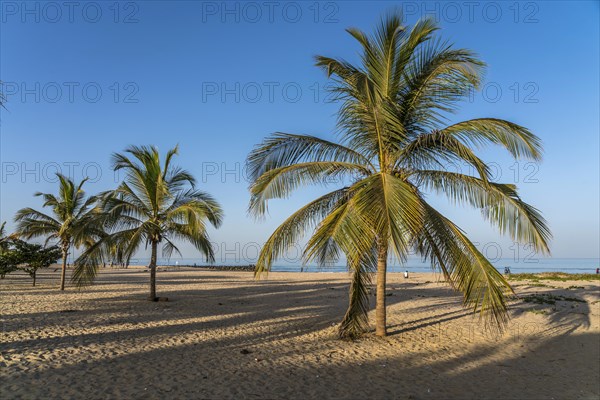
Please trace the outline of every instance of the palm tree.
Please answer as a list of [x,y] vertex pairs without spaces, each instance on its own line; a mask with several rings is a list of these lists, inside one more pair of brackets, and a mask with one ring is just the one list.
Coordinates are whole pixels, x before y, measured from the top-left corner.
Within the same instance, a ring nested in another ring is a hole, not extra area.
[[124,170],[126,175],[124,180],[116,190],[105,193],[101,202],[102,214],[98,221],[107,230],[107,236],[96,243],[79,257],[73,278],[79,285],[91,283],[103,259],[114,257],[128,264],[130,259],[143,245],[151,248],[150,271],[150,287],[149,300],[156,301],[156,270],[158,245],[162,243],[162,255],[168,258],[174,251],[181,254],[173,241],[184,240],[189,242],[198,250],[206,256],[207,261],[214,261],[214,254],[206,229],[206,220],[216,227],[220,226],[223,216],[220,206],[210,195],[195,189],[195,180],[189,172],[172,165],[172,157],[178,153],[177,147],[168,151],[162,164],[157,148],[144,146],[131,146],[124,151],[133,156],[134,160],[123,154],[115,153],[112,158],[115,171]]
[[11,246],[11,242],[17,238],[16,234],[12,233],[9,235],[6,234],[6,221],[4,221],[0,226],[0,253],[7,251],[10,247]]
[[[435,38],[436,24],[430,19],[419,20],[409,31],[400,16],[393,13],[382,20],[374,35],[370,36],[354,28],[347,30],[362,48],[361,63],[356,66],[341,59],[317,56],[316,63],[334,82],[333,91],[341,103],[338,115],[339,143],[311,136],[275,132],[251,152],[248,158],[251,186],[250,212],[259,217],[266,214],[268,200],[288,197],[293,190],[304,184],[325,184],[334,179],[347,185],[314,200],[293,214],[278,227],[261,250],[256,267],[257,276],[270,269],[274,260],[308,231],[313,231],[303,253],[304,262],[316,262],[321,266],[336,261],[343,254],[352,273],[349,307],[340,327],[341,337],[357,337],[368,329],[368,286],[372,272],[376,271],[376,336],[386,336],[386,314],[385,295],[387,262],[390,251],[400,260],[405,260],[410,251],[415,251],[444,274],[447,281],[464,295],[464,304],[486,316],[500,328],[507,319],[506,299],[512,288],[458,226],[444,216],[425,200],[428,193],[445,195],[455,202],[475,206],[502,233],[507,233],[516,240],[532,243],[536,251],[547,252],[550,232],[538,210],[522,201],[514,185],[490,182],[490,168],[472,150],[487,144],[502,145],[513,157],[541,160],[541,141],[527,129],[514,123],[494,118],[482,118],[449,124],[448,114],[457,110],[457,103],[480,84],[484,64],[469,50],[457,49]],[[444,166],[456,162],[472,165],[472,174],[449,172]]]
[[0,226],[0,253],[7,250],[9,246],[11,235],[6,235],[6,228],[5,230],[6,221],[4,221]]
[[103,232],[92,223],[98,210],[93,205],[98,199],[94,196],[86,197],[82,188],[87,178],[77,184],[69,178],[61,174],[57,174],[59,185],[58,197],[52,194],[38,192],[34,196],[41,196],[44,200],[43,207],[51,207],[53,216],[48,215],[28,207],[18,211],[15,217],[17,224],[17,235],[28,239],[45,236],[46,243],[52,240],[58,241],[62,254],[62,265],[60,290],[64,290],[67,264],[67,257],[71,246],[78,248],[82,246],[88,246],[95,240],[102,236]]

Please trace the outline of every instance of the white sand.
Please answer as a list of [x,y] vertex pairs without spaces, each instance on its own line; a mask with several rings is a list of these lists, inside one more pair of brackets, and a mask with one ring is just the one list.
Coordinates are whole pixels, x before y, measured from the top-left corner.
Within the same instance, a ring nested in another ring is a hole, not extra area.
[[62,293],[57,290],[58,271],[42,272],[34,289],[26,275],[12,274],[0,282],[0,300],[2,331],[0,352],[0,398],[71,398],[93,399],[166,398],[263,398],[482,399],[598,399],[600,395],[600,299],[598,282],[544,282],[551,287],[538,287],[522,282],[513,283],[518,295],[544,293],[579,298],[586,302],[557,301],[555,305],[514,302],[509,330],[501,337],[485,332],[477,317],[461,307],[461,298],[431,274],[414,274],[407,281],[399,274],[389,275],[388,320],[390,336],[382,340],[371,336],[356,342],[339,341],[335,338],[337,324],[343,316],[347,302],[348,275],[336,273],[270,273],[268,280],[254,281],[251,273],[190,270],[164,271],[158,274],[158,295],[169,297],[169,302],[154,303],[146,301],[148,275],[138,268],[103,270],[94,286],[81,291],[71,288]]

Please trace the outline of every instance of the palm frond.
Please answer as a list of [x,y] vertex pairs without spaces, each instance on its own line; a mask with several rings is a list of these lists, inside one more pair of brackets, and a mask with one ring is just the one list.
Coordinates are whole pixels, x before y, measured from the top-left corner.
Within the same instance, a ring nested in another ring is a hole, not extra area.
[[440,131],[435,131],[425,134],[420,134],[405,146],[399,148],[397,152],[393,155],[395,162],[395,169],[417,170],[428,169],[448,169],[454,165],[459,167],[464,163],[472,166],[483,180],[489,180],[491,172],[487,164],[482,160],[466,145],[454,137],[444,134]]
[[352,274],[349,289],[349,306],[339,327],[338,333],[340,338],[347,339],[356,339],[369,330],[369,325],[368,314],[370,306],[369,295],[369,286],[371,282],[372,275],[376,268],[377,261],[376,256],[376,250],[372,249],[371,251],[367,252],[361,260],[356,264],[348,266]]
[[215,198],[208,193],[193,189],[184,191],[180,191],[176,194],[172,203],[164,212],[163,214],[167,220],[185,220],[187,216],[194,215],[200,219],[206,218],[216,229],[221,226],[224,217],[223,212]]
[[452,172],[420,170],[414,173],[413,177],[416,181],[416,185],[446,196],[454,202],[471,205],[481,210],[484,217],[500,229],[501,234],[508,233],[512,239],[533,245],[534,249],[541,252],[549,253],[548,243],[552,236],[545,220],[538,210],[521,200],[514,185],[488,182],[471,176]]
[[535,160],[540,160],[542,155],[542,147],[540,139],[527,129],[517,124],[504,120],[492,118],[481,118],[461,122],[442,129],[440,134],[453,136],[466,143],[476,147],[480,147],[486,143],[490,143],[500,145],[507,149],[513,157],[518,159],[523,158]]
[[319,223],[308,242],[304,251],[303,256],[305,264],[314,260],[320,265],[324,266],[337,261],[341,249],[345,255],[350,265],[357,265],[367,252],[373,245],[377,233],[373,228],[371,219],[373,215],[358,207],[357,200],[363,200],[358,196],[364,185],[362,181],[348,188],[348,197],[346,201],[338,203],[324,219]]
[[418,49],[411,61],[404,69],[404,79],[405,83],[398,98],[398,102],[402,110],[402,120],[406,127],[417,134],[437,129],[447,121],[447,114],[456,112],[458,102],[467,96],[480,85],[485,64],[479,60],[473,52],[465,49],[454,49],[447,43],[438,40],[425,43]]
[[343,188],[322,196],[311,202],[294,213],[283,222],[273,233],[262,247],[256,265],[255,272],[255,276],[259,277],[264,272],[268,272],[276,259],[280,257],[292,246],[298,244],[300,240],[306,232],[311,230],[333,211],[335,207],[340,205],[347,201],[349,193],[348,188]]
[[486,323],[492,322],[491,326],[502,328],[508,319],[506,297],[512,293],[512,289],[508,283],[496,269],[476,248],[466,236],[463,231],[428,204],[423,201],[423,205],[425,221],[422,232],[416,238],[416,247],[421,254],[432,262],[433,267],[441,269],[446,277],[455,289],[463,293],[464,305],[472,308],[474,312],[479,310],[481,316],[486,318]]
[[367,165],[372,167],[368,159],[356,151],[342,145],[312,136],[291,134],[278,132],[267,138],[249,154],[247,161],[249,176],[252,181],[256,180],[267,171],[304,162],[335,162]]
[[353,197],[356,205],[356,214],[361,215],[367,220],[376,236],[384,238],[390,243],[397,257],[402,260],[410,251],[410,236],[419,231],[422,223],[422,209],[419,195],[415,188],[407,182],[389,174],[382,173],[368,177],[360,182],[361,186]]
[[332,182],[342,182],[343,177],[354,180],[358,177],[369,175],[369,170],[362,165],[358,164],[343,162],[328,162],[315,162],[297,163],[293,165],[268,170],[255,180],[251,187],[251,197],[249,211],[254,215],[258,217],[264,215],[267,211],[268,200],[276,198],[288,198],[292,191],[301,186],[309,184],[317,184],[326,185]]

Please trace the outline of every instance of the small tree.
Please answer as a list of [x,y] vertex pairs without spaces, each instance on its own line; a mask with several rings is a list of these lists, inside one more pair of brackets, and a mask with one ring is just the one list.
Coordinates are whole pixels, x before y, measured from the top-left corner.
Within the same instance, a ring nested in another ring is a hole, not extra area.
[[7,274],[13,272],[17,270],[17,261],[14,252],[6,250],[2,250],[4,251],[0,251],[0,279],[4,279]]
[[10,251],[13,263],[16,262],[17,269],[24,271],[32,277],[34,287],[36,284],[36,275],[39,268],[46,268],[53,264],[57,263],[62,256],[62,252],[59,246],[55,246],[45,247],[39,244],[28,243],[21,240],[16,239],[12,241],[13,247]]

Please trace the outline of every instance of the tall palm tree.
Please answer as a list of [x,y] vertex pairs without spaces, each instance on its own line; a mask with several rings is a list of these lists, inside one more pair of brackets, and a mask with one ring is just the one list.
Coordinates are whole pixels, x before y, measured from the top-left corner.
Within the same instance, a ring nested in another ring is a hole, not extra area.
[[[443,194],[454,201],[479,208],[486,219],[516,240],[532,243],[537,251],[548,252],[549,229],[539,211],[522,201],[514,185],[490,182],[490,168],[472,150],[487,144],[502,145],[514,158],[541,159],[541,141],[527,129],[514,123],[495,118],[481,118],[450,124],[448,115],[457,110],[457,103],[480,84],[484,64],[469,50],[457,49],[435,38],[436,24],[430,19],[420,20],[410,29],[403,25],[401,16],[393,13],[384,18],[372,37],[354,28],[346,30],[361,45],[362,55],[359,66],[340,59],[316,56],[316,65],[324,70],[333,81],[333,91],[341,103],[338,117],[339,143],[311,136],[275,132],[255,148],[248,157],[251,185],[250,213],[260,217],[266,213],[268,200],[288,197],[292,191],[304,184],[325,184],[335,179],[347,185],[314,200],[293,214],[278,227],[261,250],[255,274],[269,271],[274,260],[308,231],[313,231],[303,253],[304,261],[324,265],[337,260],[343,254],[352,273],[349,307],[340,327],[341,337],[356,337],[368,329],[368,286],[372,272],[376,272],[376,335],[386,336],[386,275],[388,255],[392,251],[400,261],[414,250],[444,274],[452,287],[464,293],[464,305],[479,310],[499,327],[507,320],[506,296],[513,292],[510,286],[459,227],[426,202],[427,193]],[[456,162],[471,165],[473,174],[450,172],[445,166]]]
[[178,153],[177,147],[168,151],[163,164],[160,158],[157,148],[145,146],[131,146],[124,151],[135,159],[131,159],[125,154],[114,153],[112,159],[115,171],[122,170],[126,173],[124,180],[117,189],[104,194],[101,202],[102,215],[98,222],[106,228],[107,236],[93,245],[76,262],[77,266],[73,278],[79,285],[89,283],[95,278],[97,269],[104,258],[115,257],[128,264],[130,259],[143,245],[151,248],[150,271],[150,285],[149,300],[156,301],[156,270],[158,245],[162,243],[162,256],[169,258],[174,251],[181,254],[174,241],[179,240],[188,241],[210,261],[214,261],[214,254],[206,229],[206,220],[216,227],[220,226],[223,216],[220,206],[209,194],[195,189],[195,180],[189,172],[172,165],[172,157]]
[[64,290],[67,264],[67,256],[72,245],[78,248],[82,246],[88,246],[94,241],[101,237],[103,233],[97,226],[92,223],[98,210],[93,205],[98,199],[94,196],[86,197],[82,188],[87,179],[83,179],[78,185],[69,178],[61,174],[57,174],[59,185],[58,197],[52,194],[38,192],[34,196],[41,196],[44,200],[43,207],[52,207],[52,216],[28,207],[18,211],[15,217],[17,224],[17,235],[27,239],[45,236],[47,242],[56,240],[62,251],[62,265],[60,290]]

